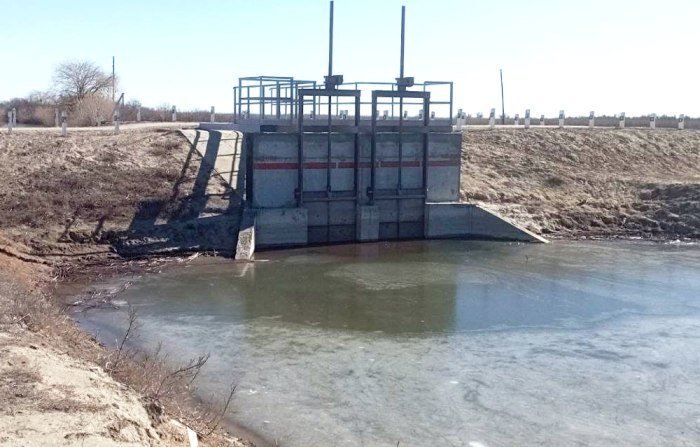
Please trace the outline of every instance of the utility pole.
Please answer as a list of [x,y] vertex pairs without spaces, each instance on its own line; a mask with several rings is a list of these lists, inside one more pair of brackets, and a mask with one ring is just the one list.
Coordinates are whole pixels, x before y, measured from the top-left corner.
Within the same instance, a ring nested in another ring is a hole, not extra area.
[[115,58],[113,55],[112,62],[112,91],[113,103],[114,103],[116,98],[115,97]]
[[502,125],[505,125],[505,115],[504,96],[503,77],[503,72],[501,68],[500,71],[500,77],[501,87],[502,107]]

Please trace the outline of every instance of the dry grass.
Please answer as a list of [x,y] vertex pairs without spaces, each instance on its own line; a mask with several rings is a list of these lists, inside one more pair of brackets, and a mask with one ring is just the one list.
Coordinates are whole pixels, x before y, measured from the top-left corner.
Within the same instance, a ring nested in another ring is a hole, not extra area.
[[0,230],[8,237],[31,248],[37,254],[71,250],[70,243],[86,244],[108,242],[115,232],[128,227],[144,202],[158,204],[164,218],[175,217],[170,215],[181,208],[180,203],[187,200],[198,169],[197,158],[186,164],[189,144],[177,131],[150,131],[126,132],[118,136],[106,134],[72,134],[65,138],[49,134],[30,134],[0,135],[0,175],[4,179],[0,186]]
[[620,130],[548,129],[466,131],[463,136],[461,200],[481,202],[526,225],[533,231],[556,237],[595,237],[700,238],[700,131],[647,130],[631,129]]

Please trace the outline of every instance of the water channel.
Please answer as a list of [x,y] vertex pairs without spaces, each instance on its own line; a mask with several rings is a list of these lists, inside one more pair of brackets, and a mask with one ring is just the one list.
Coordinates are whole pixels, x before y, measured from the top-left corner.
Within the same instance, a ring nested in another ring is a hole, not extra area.
[[[238,385],[232,418],[280,446],[447,446],[695,446],[700,445],[700,246],[627,242],[558,242],[542,245],[457,241],[421,241],[339,246],[258,253],[256,263],[236,263],[212,260],[180,266],[140,277],[117,298],[137,308],[141,325],[139,341],[145,348],[162,341],[175,359],[188,359],[209,351],[211,358],[198,384],[202,396],[224,393],[232,381]],[[124,309],[92,311],[79,315],[81,324],[108,343],[124,331]]]

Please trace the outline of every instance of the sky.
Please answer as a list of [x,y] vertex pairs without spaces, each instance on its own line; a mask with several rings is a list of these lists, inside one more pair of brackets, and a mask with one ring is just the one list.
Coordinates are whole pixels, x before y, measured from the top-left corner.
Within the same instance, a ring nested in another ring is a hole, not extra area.
[[[499,69],[504,73],[506,114],[513,115],[531,108],[533,116],[556,116],[563,108],[568,116],[595,114],[658,114],[700,116],[700,25],[700,1],[616,0],[561,1],[547,0],[456,1],[443,0],[335,0],[334,72],[349,81],[391,81],[399,75],[400,6],[407,6],[406,75],[421,81],[455,81],[455,107],[472,114],[501,108]],[[116,58],[116,72],[127,101],[135,99],[148,106],[175,105],[180,109],[207,109],[212,106],[223,112],[232,111],[232,88],[241,76],[273,75],[322,80],[327,70],[328,34],[328,0],[126,0],[99,2],[92,0],[3,0],[0,10],[0,33],[3,43],[0,73],[0,100],[24,96],[32,91],[50,89],[54,67],[66,60],[88,60],[111,72],[112,55]]]

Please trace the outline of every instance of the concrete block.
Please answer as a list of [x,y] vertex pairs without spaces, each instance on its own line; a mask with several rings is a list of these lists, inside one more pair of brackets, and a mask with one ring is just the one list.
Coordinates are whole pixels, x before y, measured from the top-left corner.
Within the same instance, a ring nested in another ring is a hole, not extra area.
[[303,208],[287,208],[285,209],[260,209],[256,210],[255,226],[256,246],[261,247],[269,247],[292,246],[306,245],[308,241],[308,221],[307,210]]
[[377,206],[360,206],[357,211],[357,232],[356,239],[361,242],[374,241],[378,240],[379,236],[379,210]]
[[547,242],[545,239],[507,220],[498,214],[477,205],[460,203],[426,203],[425,237],[429,239],[454,238],[496,239],[529,242]]
[[457,201],[459,192],[461,161],[461,134],[457,133],[430,134],[429,151],[428,190],[427,202],[450,202]]
[[256,242],[255,237],[256,211],[252,210],[244,210],[239,230],[236,250],[235,255],[235,260],[251,260],[255,251],[255,246]]

